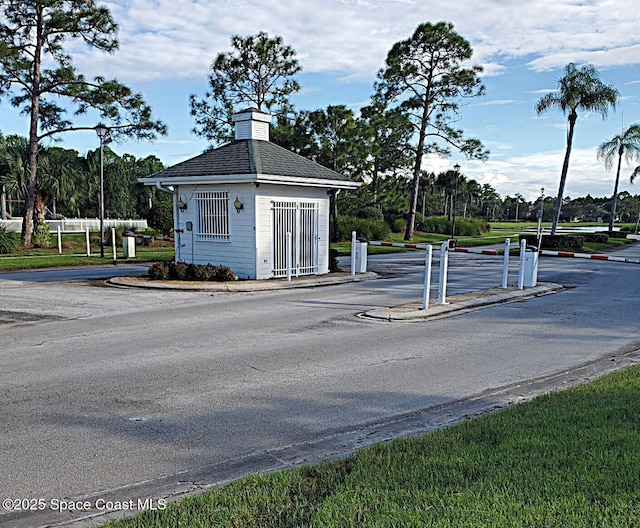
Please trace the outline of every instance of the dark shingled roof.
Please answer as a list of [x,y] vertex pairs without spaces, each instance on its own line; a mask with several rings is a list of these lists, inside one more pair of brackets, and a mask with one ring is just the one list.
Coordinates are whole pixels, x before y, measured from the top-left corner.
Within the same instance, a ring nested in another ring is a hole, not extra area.
[[153,179],[161,178],[207,176],[240,175],[248,175],[257,174],[340,181],[351,181],[347,177],[268,141],[258,140],[237,140],[231,143],[207,152],[168,168],[153,175]]

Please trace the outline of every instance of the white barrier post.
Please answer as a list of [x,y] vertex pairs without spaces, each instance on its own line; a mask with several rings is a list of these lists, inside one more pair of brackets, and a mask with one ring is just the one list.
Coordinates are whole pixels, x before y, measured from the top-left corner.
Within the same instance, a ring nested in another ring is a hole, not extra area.
[[59,254],[62,254],[62,246],[61,233],[61,229],[58,225],[57,232],[58,248]]
[[520,251],[519,266],[518,289],[520,290],[524,289],[524,263],[526,247],[526,240],[520,240]]
[[432,245],[427,245],[425,252],[425,272],[424,276],[423,299],[423,303],[422,310],[428,310],[430,292],[431,280],[432,256]]
[[87,225],[85,233],[86,233],[87,256],[89,257],[91,256],[90,245],[90,238],[89,229]]
[[502,288],[505,289],[508,287],[508,272],[509,260],[510,246],[511,242],[509,238],[505,239],[504,260],[504,264],[502,280]]
[[447,241],[442,244],[440,249],[441,253],[440,258],[440,272],[439,277],[438,300],[438,305],[447,305],[446,298],[447,279],[448,263],[448,250],[449,242]]
[[351,258],[350,262],[351,268],[351,275],[353,276],[355,275],[356,259],[356,244],[357,242],[356,231],[352,231],[351,244]]
[[112,227],[112,241],[113,257],[114,261],[117,260],[116,247],[116,229]]
[[292,237],[291,232],[287,232],[286,235],[286,279],[289,283],[291,281],[292,269],[291,271],[292,265],[292,254],[291,256],[292,248]]

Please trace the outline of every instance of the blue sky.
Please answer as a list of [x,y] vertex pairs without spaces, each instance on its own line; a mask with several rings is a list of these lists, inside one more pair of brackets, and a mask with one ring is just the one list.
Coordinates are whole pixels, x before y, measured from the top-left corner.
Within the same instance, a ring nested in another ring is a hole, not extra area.
[[[231,34],[248,35],[263,31],[280,36],[296,50],[304,72],[298,78],[303,90],[292,99],[298,109],[311,110],[342,103],[356,111],[369,100],[377,71],[383,66],[386,55],[393,43],[408,38],[420,22],[452,21],[457,31],[471,42],[475,52],[472,63],[484,66],[485,97],[473,100],[462,109],[461,125],[469,136],[477,137],[492,151],[488,162],[472,162],[454,154],[451,160],[424,159],[423,169],[438,171],[459,163],[465,176],[490,184],[503,196],[521,193],[528,201],[536,198],[543,186],[547,195],[556,195],[565,144],[566,118],[556,110],[539,117],[534,112],[535,101],[555,87],[567,62],[595,64],[604,82],[613,84],[621,94],[621,107],[604,120],[598,115],[579,115],[565,196],[609,196],[613,189],[614,171],[607,171],[596,157],[597,146],[640,118],[640,13],[634,0],[490,0],[437,2],[432,0],[200,0],[109,0],[102,2],[109,7],[120,26],[120,50],[113,55],[99,54],[75,43],[72,51],[77,68],[87,76],[100,75],[115,77],[142,94],[169,129],[169,134],[153,143],[129,142],[112,147],[120,154],[127,152],[137,156],[156,155],[168,166],[199,154],[208,144],[193,134],[188,102],[189,94],[203,95],[211,62],[218,52],[228,51]],[[0,105],[0,129],[5,134],[17,133],[26,136],[29,123],[4,101]],[[99,144],[93,132],[74,132],[63,137],[60,145],[85,153]],[[623,167],[620,189],[640,194],[640,181],[631,186],[627,180],[635,164]]]

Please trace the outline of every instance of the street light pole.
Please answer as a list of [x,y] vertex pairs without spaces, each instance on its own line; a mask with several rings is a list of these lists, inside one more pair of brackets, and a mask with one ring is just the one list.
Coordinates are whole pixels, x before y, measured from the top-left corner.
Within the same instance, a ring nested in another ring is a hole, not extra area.
[[100,237],[100,257],[104,259],[104,167],[103,154],[104,138],[108,132],[108,128],[105,126],[100,124],[95,127],[95,129],[100,141],[100,175],[99,204]]
[[454,239],[455,237],[455,226],[456,214],[457,194],[457,190],[459,174],[461,169],[460,165],[456,163],[453,168],[455,173],[454,187],[453,204],[453,208],[451,234],[451,238]]
[[545,191],[544,187],[541,188],[540,207],[538,217],[538,247],[539,251],[541,249],[542,227],[543,208],[544,198],[544,191]]

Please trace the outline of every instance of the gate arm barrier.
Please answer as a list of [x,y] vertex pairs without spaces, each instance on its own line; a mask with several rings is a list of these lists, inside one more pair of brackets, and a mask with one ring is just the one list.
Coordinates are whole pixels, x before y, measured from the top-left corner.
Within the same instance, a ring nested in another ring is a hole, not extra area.
[[578,253],[562,251],[540,250],[539,255],[577,258],[590,259],[610,261],[640,264],[640,260],[636,259],[632,259],[610,255],[596,254]]

